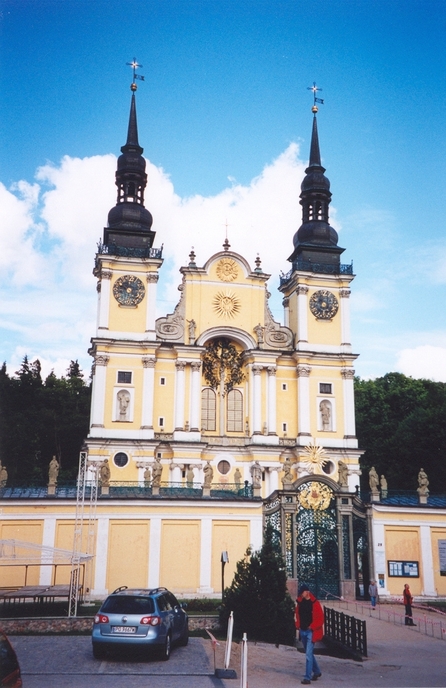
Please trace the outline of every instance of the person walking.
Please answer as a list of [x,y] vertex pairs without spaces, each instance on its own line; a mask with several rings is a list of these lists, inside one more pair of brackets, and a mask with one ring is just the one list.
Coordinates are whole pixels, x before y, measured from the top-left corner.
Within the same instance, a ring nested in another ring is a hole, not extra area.
[[306,668],[305,675],[301,683],[308,685],[322,676],[321,671],[314,655],[314,644],[322,639],[323,633],[324,614],[320,603],[310,591],[308,585],[302,584],[299,588],[295,611],[295,625],[299,632],[299,638],[303,645],[306,657]]
[[369,593],[371,604],[372,610],[375,610],[376,606],[376,602],[378,594],[378,590],[377,588],[376,581],[371,579],[368,591]]
[[416,625],[413,621],[412,614],[412,610],[413,598],[410,589],[409,584],[405,584],[403,591],[403,600],[405,607],[405,625],[416,626]]

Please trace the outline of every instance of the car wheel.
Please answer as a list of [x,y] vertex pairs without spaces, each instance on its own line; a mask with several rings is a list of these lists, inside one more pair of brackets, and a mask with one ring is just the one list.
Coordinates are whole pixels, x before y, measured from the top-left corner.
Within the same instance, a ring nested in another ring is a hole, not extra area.
[[100,648],[97,644],[93,644],[93,655],[95,659],[101,659],[105,658],[106,654],[106,651],[101,646]]
[[183,633],[180,637],[179,644],[181,646],[187,646],[189,641],[189,630],[187,624],[186,627]]
[[168,661],[170,657],[171,651],[171,637],[169,632],[166,637],[166,640],[164,645],[162,649],[162,652],[161,657],[162,661]]

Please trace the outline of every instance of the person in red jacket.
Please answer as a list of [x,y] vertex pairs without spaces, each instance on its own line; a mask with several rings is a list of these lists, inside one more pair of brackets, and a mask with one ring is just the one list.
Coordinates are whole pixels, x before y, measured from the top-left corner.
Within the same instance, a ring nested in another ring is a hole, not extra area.
[[410,589],[409,584],[405,584],[403,591],[403,600],[405,607],[405,625],[416,626],[413,620],[412,615],[412,610],[413,598]]
[[321,640],[323,636],[324,613],[319,602],[311,592],[306,584],[302,584],[299,588],[295,611],[295,623],[296,627],[299,631],[299,638],[303,645],[306,656],[306,670],[305,675],[301,683],[307,685],[321,677],[321,671],[314,655],[314,643]]

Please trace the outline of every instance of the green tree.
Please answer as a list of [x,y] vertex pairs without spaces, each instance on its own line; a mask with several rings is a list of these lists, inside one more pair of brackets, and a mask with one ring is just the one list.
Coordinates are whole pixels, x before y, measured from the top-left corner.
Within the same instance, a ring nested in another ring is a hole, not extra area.
[[292,645],[295,638],[294,613],[294,604],[287,590],[285,564],[280,548],[274,543],[272,526],[267,526],[264,535],[264,544],[257,553],[248,548],[244,558],[237,563],[236,573],[230,587],[226,589],[220,617],[221,623],[226,627],[231,610],[234,615],[234,634],[240,638],[245,631],[250,639],[274,643]]
[[361,482],[362,489],[368,491],[368,470],[374,465],[379,474],[385,474],[390,490],[415,490],[418,484],[417,477],[419,469],[423,467],[431,478],[430,491],[446,491],[446,433],[444,419],[446,415],[446,384],[423,379],[414,379],[398,373],[389,373],[382,377],[372,380],[355,379],[356,422],[359,445],[365,452],[361,459],[361,467],[363,471]]

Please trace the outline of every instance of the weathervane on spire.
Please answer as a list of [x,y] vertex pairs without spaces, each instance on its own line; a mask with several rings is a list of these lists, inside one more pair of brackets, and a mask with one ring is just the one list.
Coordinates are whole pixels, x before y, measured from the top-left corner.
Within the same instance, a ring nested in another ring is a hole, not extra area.
[[136,58],[134,58],[132,62],[126,63],[127,65],[132,67],[133,71],[133,80],[130,88],[131,88],[132,92],[137,90],[136,80],[140,79],[138,80],[144,81],[144,76],[137,74],[136,71],[137,68],[141,68],[144,66],[142,65],[137,63]]
[[317,92],[322,91],[322,89],[317,87],[315,82],[313,82],[313,86],[309,87],[307,87],[307,90],[309,90],[313,91],[314,99],[314,103],[312,109],[313,114],[318,112],[318,108],[316,104],[317,103],[324,104],[324,100],[319,98],[316,96]]

